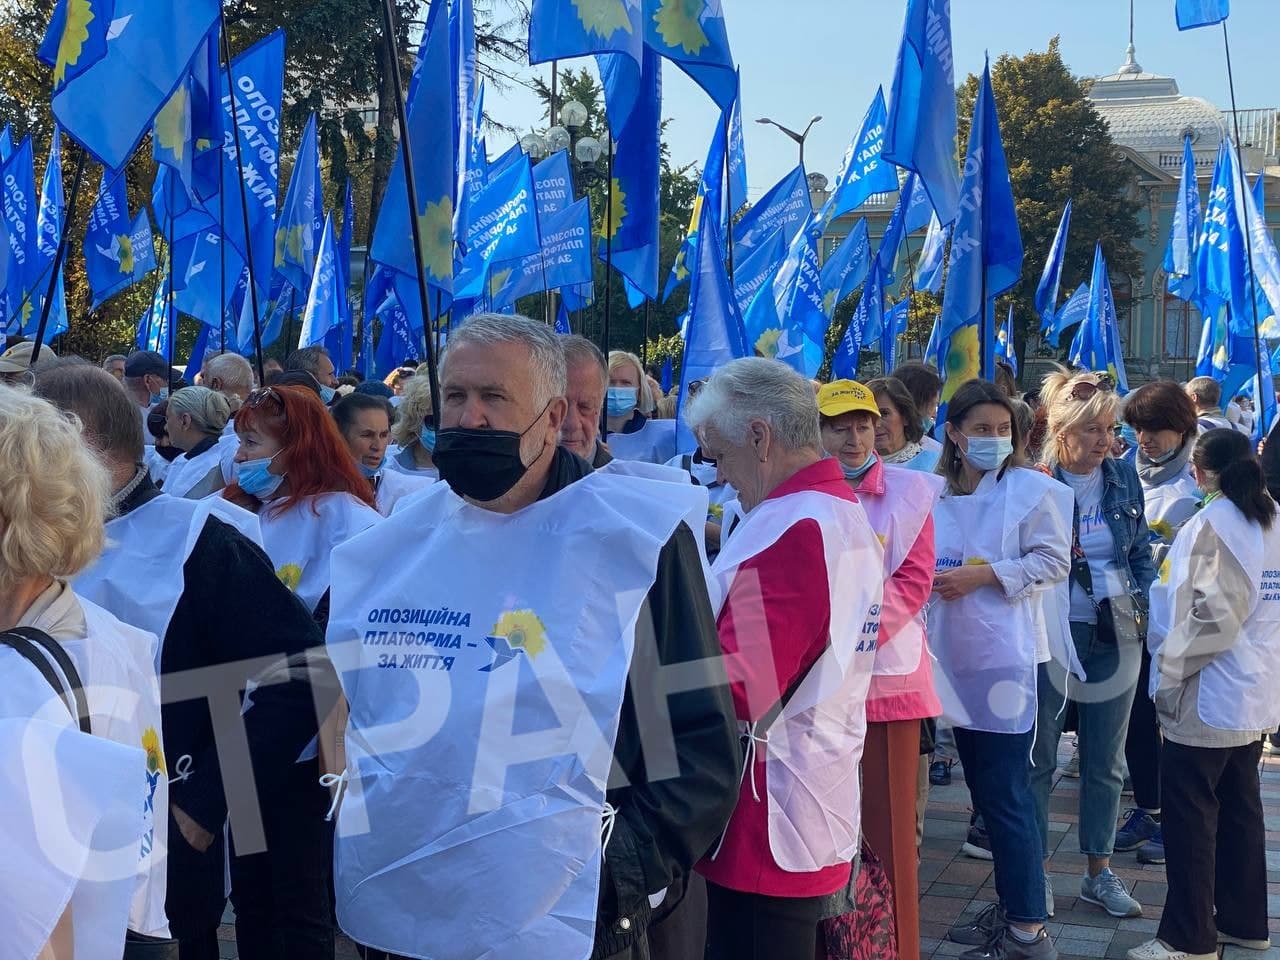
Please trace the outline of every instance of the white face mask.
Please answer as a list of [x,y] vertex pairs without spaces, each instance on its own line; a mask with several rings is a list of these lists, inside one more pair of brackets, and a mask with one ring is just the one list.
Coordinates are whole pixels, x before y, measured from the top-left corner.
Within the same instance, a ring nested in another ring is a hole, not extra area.
[[997,469],[1014,453],[1011,437],[966,437],[967,449],[961,452],[972,468],[985,472]]

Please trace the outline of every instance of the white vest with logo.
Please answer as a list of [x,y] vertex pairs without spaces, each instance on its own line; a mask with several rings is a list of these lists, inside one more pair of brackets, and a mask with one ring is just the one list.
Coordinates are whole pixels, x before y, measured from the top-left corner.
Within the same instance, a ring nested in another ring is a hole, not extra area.
[[183,568],[211,515],[229,524],[255,543],[261,545],[261,535],[257,516],[217,496],[194,501],[163,493],[121,517],[110,521],[105,528],[107,540],[101,556],[71,582],[76,594],[104,608],[124,622],[159,637],[154,665],[159,669],[161,648],[171,619],[184,589]]
[[[933,677],[946,720],[957,727],[996,733],[1026,733],[1033,724],[1037,707],[1037,649],[1048,630],[1048,646],[1074,673],[1081,673],[1069,645],[1065,581],[1047,585],[1050,596],[1043,596],[1040,588],[1011,601],[999,586],[984,586],[956,600],[944,601],[935,593],[928,607],[930,647],[939,666]],[[1021,531],[1037,511],[1053,511],[1068,545],[1074,506],[1071,489],[1035,470],[1012,467],[998,480],[998,471],[987,472],[972,495],[943,495],[934,508],[936,567],[938,572],[966,565],[983,565],[1023,557]]]
[[384,517],[389,516],[403,499],[423,491],[437,479],[421,473],[413,474],[393,469],[388,461],[378,476],[375,496],[378,513]]
[[172,496],[199,499],[219,491],[231,481],[234,472],[232,463],[239,446],[238,437],[224,435],[210,448],[193,458],[184,453],[172,462],[165,476],[164,491]]
[[[944,480],[940,476],[885,464],[884,469],[885,495],[858,495],[884,551],[884,580],[887,585],[914,546],[944,487]],[[874,671],[875,676],[902,676],[912,673],[919,667],[925,640],[925,612],[923,606],[910,621],[904,623],[891,641],[877,649]]]
[[602,812],[639,613],[656,576],[659,553],[681,523],[700,524],[706,507],[695,488],[599,471],[509,516],[471,506],[441,483],[404,503],[394,516],[334,550],[328,646],[351,708],[346,737],[349,788],[341,806],[335,848],[337,915],[342,929],[360,943],[409,957],[512,960],[581,960],[592,953],[602,850]]
[[[1250,523],[1233,503],[1220,496],[1184,525],[1162,565],[1158,580],[1152,584],[1149,645],[1153,660],[1159,657],[1169,631],[1173,598],[1188,577],[1195,539],[1202,525],[1209,524],[1253,582],[1248,599],[1249,612],[1232,647],[1217,656],[1201,671],[1197,711],[1202,722],[1217,729],[1246,732],[1271,730],[1280,724],[1280,700],[1275,687],[1280,658],[1280,519],[1267,530]],[[1153,667],[1150,687],[1153,696],[1160,682],[1159,671]]]
[[[853,860],[859,848],[861,811],[859,768],[866,728],[865,703],[874,664],[882,590],[883,550],[860,504],[814,491],[803,491],[762,502],[744,516],[712,566],[722,598],[726,597],[741,565],[768,550],[792,527],[808,518],[817,521],[822,535],[830,609],[830,642],[770,728],[752,735],[765,738],[769,844],[773,859],[784,871],[806,873]],[[796,577],[818,577],[819,571],[795,571]]]
[[[375,510],[348,493],[324,493],[306,499],[283,512],[274,511],[270,502],[264,504],[258,515],[261,528],[263,548],[268,555],[279,579],[302,601],[309,611],[313,611],[330,586],[330,556],[333,549],[383,519]],[[381,567],[389,558],[378,559],[376,566]]]

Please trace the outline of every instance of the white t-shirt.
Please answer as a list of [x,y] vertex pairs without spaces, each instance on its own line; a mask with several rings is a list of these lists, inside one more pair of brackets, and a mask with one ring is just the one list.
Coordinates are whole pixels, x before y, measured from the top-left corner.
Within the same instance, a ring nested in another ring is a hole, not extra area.
[[[1101,503],[1105,485],[1100,466],[1088,474],[1082,475],[1062,470],[1062,479],[1074,492],[1078,515],[1079,541],[1089,565],[1092,581],[1093,596],[1096,600],[1123,595],[1125,591],[1123,577],[1115,558],[1114,539],[1107,524]],[[1086,592],[1073,578],[1071,582],[1071,597],[1069,619],[1074,622],[1096,623],[1096,613]]]

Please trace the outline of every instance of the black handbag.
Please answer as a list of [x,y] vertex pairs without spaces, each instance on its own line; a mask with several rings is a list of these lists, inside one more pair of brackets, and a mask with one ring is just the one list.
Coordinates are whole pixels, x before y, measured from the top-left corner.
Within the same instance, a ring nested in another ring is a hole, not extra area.
[[[37,669],[53,689],[67,704],[83,733],[91,734],[89,715],[82,682],[74,663],[60,644],[45,632],[29,627],[19,627],[0,633],[0,645],[12,648]],[[176,939],[148,937],[128,930],[122,960],[179,960],[179,944]]]
[[1108,635],[1117,643],[1146,643],[1149,621],[1149,600],[1145,594],[1131,592],[1119,597],[1095,599],[1091,570],[1079,540],[1079,510],[1077,505],[1074,511],[1071,562],[1071,579],[1078,583],[1085,592],[1096,613],[1098,635],[1105,639]]

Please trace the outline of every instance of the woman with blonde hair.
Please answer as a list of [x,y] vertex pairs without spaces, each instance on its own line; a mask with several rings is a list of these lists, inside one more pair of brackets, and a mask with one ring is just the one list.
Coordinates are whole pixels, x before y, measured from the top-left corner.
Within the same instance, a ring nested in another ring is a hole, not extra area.
[[414,368],[400,367],[392,371],[383,381],[386,386],[391,389],[394,397],[399,397],[403,395],[408,384],[415,376]]
[[[1081,884],[1080,898],[1118,917],[1139,917],[1142,908],[1110,868],[1124,776],[1123,752],[1146,632],[1147,594],[1155,574],[1141,484],[1134,466],[1109,456],[1121,402],[1108,381],[1093,373],[1058,370],[1044,378],[1040,395],[1047,414],[1047,433],[1041,457],[1056,479],[1070,487],[1075,497],[1068,616],[1071,642],[1088,682],[1072,685],[1069,693],[1079,710],[1078,750],[1080,759],[1079,844],[1089,863]],[[1038,731],[1033,757],[1032,784],[1036,799],[1044,856],[1049,856],[1048,801],[1068,694],[1065,665],[1052,661],[1040,664]]]
[[432,399],[429,377],[411,377],[406,381],[404,393],[391,426],[391,442],[386,451],[386,467],[391,470],[424,477],[433,481],[439,479],[439,472],[432,459],[436,441],[436,420],[432,405]]
[[604,440],[615,459],[663,464],[676,455],[676,424],[674,420],[660,420],[652,418],[656,403],[652,388],[638,357],[631,353],[615,350],[610,353],[608,360],[609,384],[606,397],[606,424],[608,436]]
[[232,462],[238,446],[236,436],[225,434],[225,428],[231,417],[231,404],[224,395],[207,387],[194,386],[180,389],[168,398],[166,409],[166,431],[170,444],[184,452],[173,460],[165,477],[163,489],[172,496],[199,499],[219,491],[231,480],[233,471]]

